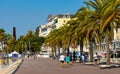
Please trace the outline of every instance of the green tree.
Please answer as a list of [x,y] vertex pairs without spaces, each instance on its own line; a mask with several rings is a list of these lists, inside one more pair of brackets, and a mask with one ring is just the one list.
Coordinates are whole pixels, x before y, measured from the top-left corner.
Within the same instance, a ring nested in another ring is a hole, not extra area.
[[5,33],[4,29],[1,29],[0,27],[0,43],[3,49],[3,43],[2,43],[4,35],[4,31]]
[[100,30],[102,34],[105,34],[106,45],[107,53],[107,60],[106,60],[108,65],[109,63],[110,65],[110,50],[109,46],[113,37],[113,29],[115,28],[115,24],[113,23],[116,23],[115,19],[118,15],[120,11],[119,7],[120,3],[120,1],[118,0],[96,0],[87,2],[86,3],[94,8],[95,8],[95,12],[97,12],[99,17],[98,19],[100,20],[99,24],[100,22]]
[[35,52],[39,52],[41,49],[41,47],[45,39],[44,37],[39,37],[34,33],[36,32],[34,32],[32,30],[28,31],[28,33],[26,35],[22,36],[19,38],[18,39],[16,42],[15,49],[17,51],[20,53],[22,53],[28,51]]
[[0,41],[2,41],[2,38],[3,40],[5,30],[0,28]]
[[[86,45],[89,43],[90,48],[89,46],[90,57],[90,61],[93,61],[93,43],[96,37],[97,36],[98,36],[97,30],[98,32],[99,28],[99,24],[98,26],[96,20],[97,17],[95,12],[89,9],[91,8],[87,7],[83,7],[79,9],[75,15],[77,18],[73,24],[77,23],[75,24],[78,24],[74,27],[75,29],[74,33],[72,34],[73,36],[73,38],[77,38],[73,40],[76,40],[80,45],[82,50],[83,48],[83,42],[85,46]],[[81,49],[81,55],[82,53],[83,49],[82,51]]]
[[4,43],[6,46],[4,50],[2,50],[9,53],[13,51],[13,45],[14,47],[13,43],[13,39],[11,34],[7,33],[8,34],[4,34],[4,39],[3,37]]

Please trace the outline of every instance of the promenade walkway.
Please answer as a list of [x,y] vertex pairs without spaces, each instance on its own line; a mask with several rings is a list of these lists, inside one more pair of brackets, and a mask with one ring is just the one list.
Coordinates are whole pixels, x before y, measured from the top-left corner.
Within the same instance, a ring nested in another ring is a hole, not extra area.
[[11,74],[15,71],[22,61],[22,59],[18,59],[17,61],[13,62],[9,62],[9,65],[1,65],[0,74]]
[[45,59],[41,58],[36,58],[35,60],[32,58],[28,58],[30,59],[24,59],[24,61],[17,71],[16,72],[15,74],[120,74],[120,68],[104,69],[100,69],[100,68],[96,66],[96,67],[92,65],[87,65],[80,63],[73,63],[72,67],[71,65],[70,68],[62,68],[61,69],[60,64],[58,60]]

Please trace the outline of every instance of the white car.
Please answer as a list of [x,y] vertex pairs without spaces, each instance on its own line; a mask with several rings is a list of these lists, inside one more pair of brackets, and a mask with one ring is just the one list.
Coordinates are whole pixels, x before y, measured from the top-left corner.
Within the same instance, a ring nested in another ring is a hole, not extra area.
[[35,56],[37,56],[38,57],[45,58],[49,58],[51,57],[47,54],[39,54]]
[[40,55],[44,58],[49,58],[51,57],[47,54],[42,54]]

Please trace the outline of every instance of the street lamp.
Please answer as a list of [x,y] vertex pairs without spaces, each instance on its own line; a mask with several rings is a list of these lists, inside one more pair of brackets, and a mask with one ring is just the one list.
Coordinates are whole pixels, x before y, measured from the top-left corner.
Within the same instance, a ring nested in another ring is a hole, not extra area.
[[113,53],[114,60],[116,63],[116,44],[114,42],[114,46]]
[[30,40],[29,42],[29,52],[30,50]]
[[9,66],[9,57],[8,54],[9,56],[8,51],[8,43],[7,45],[6,51],[7,57],[7,63]]
[[4,55],[3,52],[3,47],[4,41],[2,40],[0,44],[0,48],[1,46],[0,50],[2,51],[0,54],[0,62],[1,68],[2,70],[3,62],[4,58],[3,60]]
[[5,56],[7,59],[7,65],[9,65],[9,61],[8,50],[8,43],[7,45],[6,40],[10,39],[8,38],[4,38],[3,41],[3,45],[6,46],[6,56]]

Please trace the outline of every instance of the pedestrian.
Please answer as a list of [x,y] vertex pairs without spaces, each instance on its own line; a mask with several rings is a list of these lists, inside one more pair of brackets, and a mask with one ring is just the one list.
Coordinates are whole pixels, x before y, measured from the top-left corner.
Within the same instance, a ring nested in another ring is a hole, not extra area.
[[69,55],[66,55],[65,60],[65,66],[68,67],[69,67],[70,59]]
[[98,63],[98,54],[97,52],[94,56],[94,65],[96,66]]
[[30,56],[28,53],[27,57],[29,58]]
[[73,60],[75,63],[76,59],[76,53],[77,52],[73,51]]
[[83,63],[85,63],[85,57],[83,53],[81,56],[81,58]]
[[84,55],[85,61],[86,63],[88,59],[88,58],[87,54]]
[[70,56],[70,62],[69,63],[71,67],[72,63],[72,54],[71,52],[69,58]]
[[59,60],[62,68],[63,66],[64,68],[64,61],[65,57],[62,53],[59,58]]
[[36,57],[36,54],[34,54],[34,61]]

